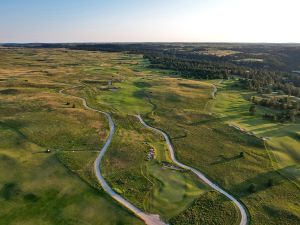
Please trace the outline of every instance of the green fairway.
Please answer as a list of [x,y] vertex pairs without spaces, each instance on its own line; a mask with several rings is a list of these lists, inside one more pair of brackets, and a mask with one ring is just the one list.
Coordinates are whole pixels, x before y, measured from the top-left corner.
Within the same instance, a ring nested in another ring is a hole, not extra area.
[[[118,128],[117,133],[114,139],[110,150],[105,157],[105,163],[103,167],[104,175],[117,192],[128,199],[136,205],[148,212],[161,215],[164,219],[169,219],[178,214],[187,207],[197,198],[210,189],[200,182],[191,174],[185,171],[168,168],[164,163],[170,162],[169,156],[166,146],[160,136],[155,134],[144,128],[134,116],[114,116]],[[153,160],[148,161],[147,156],[151,148],[155,148],[156,156]]]
[[[148,120],[151,124],[164,130],[169,134],[174,144],[177,156],[183,163],[196,167],[227,190],[240,198],[247,207],[250,213],[251,222],[254,224],[277,224],[278,219],[282,222],[289,217],[294,218],[289,220],[289,224],[297,224],[299,220],[299,210],[295,210],[297,207],[299,199],[299,190],[284,177],[280,176],[280,171],[273,167],[269,155],[264,146],[264,142],[256,137],[245,134],[233,128],[228,126],[226,121],[218,116],[211,114],[210,105],[213,101],[211,97],[212,88],[211,85],[196,81],[188,81],[180,79],[171,79],[166,78],[166,86],[163,88],[154,85],[150,88],[151,94],[151,101],[155,108],[153,113],[147,114]],[[254,193],[249,193],[248,189],[251,184],[255,185],[258,190]],[[238,108],[230,105],[233,109],[229,109],[227,113],[231,112],[233,115]],[[267,187],[268,180],[274,181],[275,187]],[[182,85],[182,83],[194,82],[193,85]],[[277,212],[273,214],[268,213],[273,210]],[[241,151],[246,156],[240,157]],[[285,191],[291,194],[286,197]],[[164,81],[160,81],[159,84],[164,85]],[[243,113],[238,117],[244,118]],[[274,195],[278,196],[275,200]],[[245,108],[249,109],[247,104]]]
[[[150,179],[152,178],[153,184],[154,182],[153,190],[151,194],[145,203],[148,210],[160,213],[160,214],[169,219],[178,214],[182,211],[189,207],[190,203],[205,192],[210,189],[196,180],[191,174],[184,172],[178,172],[178,171],[165,168],[160,165],[155,163],[151,163],[148,167],[148,175]],[[198,213],[201,214],[200,210]]]
[[215,101],[210,101],[210,109],[213,113],[217,113],[225,123],[231,124],[246,130],[246,131],[251,132],[260,137],[265,138],[265,145],[271,156],[275,168],[281,171],[300,187],[300,143],[299,139],[300,129],[300,121],[296,121],[295,123],[276,123],[265,120],[261,117],[266,113],[271,112],[275,110],[259,106],[257,108],[257,112],[255,116],[251,116],[249,112],[249,108],[251,104],[249,100],[254,93],[248,92],[234,87],[234,81],[227,81],[218,85],[219,89],[219,92]]

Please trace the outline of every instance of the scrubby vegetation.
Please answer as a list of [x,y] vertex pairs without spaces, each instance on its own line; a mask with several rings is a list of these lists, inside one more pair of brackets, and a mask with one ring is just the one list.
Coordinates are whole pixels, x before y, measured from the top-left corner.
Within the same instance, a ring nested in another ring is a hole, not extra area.
[[[105,119],[101,115],[84,110],[81,103],[77,99],[60,95],[57,91],[72,84],[76,85],[77,79],[73,79],[84,67],[70,69],[65,65],[70,61],[74,61],[74,57],[79,57],[80,53],[75,53],[54,50],[50,51],[43,51],[15,49],[1,49],[0,70],[0,137],[0,224],[6,225],[13,224],[94,224],[143,224],[141,222],[106,196],[101,190],[94,177],[91,164],[97,155],[99,148],[103,143],[107,134],[107,125]],[[49,71],[53,74],[50,78],[46,75],[45,71]],[[74,103],[77,108],[71,108]],[[43,61],[37,61],[42,58],[46,59]],[[46,153],[49,148],[51,152]]]
[[[212,225],[217,224],[238,224],[239,220],[239,215],[234,209],[230,210],[227,209],[233,207],[225,198],[214,192],[209,192],[202,196],[198,199],[194,201],[192,205],[184,211],[178,215],[171,219],[170,223],[173,225],[180,225],[203,224]],[[221,215],[217,218],[210,215],[212,211]]]

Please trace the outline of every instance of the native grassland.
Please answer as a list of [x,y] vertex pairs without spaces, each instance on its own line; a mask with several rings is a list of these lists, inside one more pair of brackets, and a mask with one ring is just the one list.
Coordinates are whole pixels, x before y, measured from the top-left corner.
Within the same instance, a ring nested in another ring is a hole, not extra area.
[[[80,78],[85,76],[81,71],[90,68],[89,64],[94,65],[92,61],[97,62],[102,60],[89,57],[84,53],[58,50],[1,49],[0,70],[0,137],[0,224],[112,224],[143,224],[115,203],[101,191],[96,182],[92,170],[92,164],[107,135],[108,128],[104,116],[82,109],[82,101],[57,93],[60,89],[77,84]],[[87,57],[85,62],[86,67],[80,63],[83,57]],[[51,153],[45,153],[46,149],[51,149]]]
[[[96,97],[98,104],[105,104],[106,99],[116,103],[111,111],[115,113],[132,115],[140,113],[153,125],[166,131],[170,136],[176,149],[177,157],[186,164],[193,166],[204,172],[213,180],[237,197],[246,205],[250,214],[250,219],[253,224],[278,224],[278,220],[282,224],[299,224],[299,189],[276,168],[274,168],[269,153],[265,148],[264,142],[258,138],[239,131],[232,127],[228,126],[227,122],[211,110],[211,104],[215,101],[218,105],[218,100],[211,99],[212,87],[209,83],[168,77],[158,71],[140,67],[135,69],[136,75],[132,78],[128,78],[122,83],[115,84],[118,90],[108,97],[105,92],[100,96]],[[208,205],[209,200],[204,200],[202,194],[199,198],[204,204],[199,204],[198,200],[185,211],[170,220],[174,225],[178,221],[190,221],[189,218],[197,218],[196,213],[205,211],[198,206]],[[134,102],[141,100],[143,97],[144,101],[141,108],[120,106],[125,103],[129,105]],[[241,110],[240,118],[246,118],[249,109],[248,105]],[[212,209],[206,218],[212,218]],[[227,223],[234,224],[233,220],[229,222],[227,215]],[[153,107],[149,112],[149,103]],[[143,60],[139,63],[143,65]],[[138,67],[134,64],[133,68]],[[204,214],[201,218],[205,218]]]
[[[103,218],[112,224],[116,222],[134,224],[139,222],[103,195],[94,191],[90,186],[98,188],[91,170],[91,164],[107,134],[107,124],[103,117],[86,111],[81,108],[81,101],[57,93],[60,89],[78,85],[77,88],[65,90],[68,94],[85,97],[90,105],[104,111],[110,112],[114,118],[117,128],[112,145],[105,156],[102,168],[105,177],[115,190],[145,211],[159,214],[172,224],[239,224],[239,212],[231,202],[211,190],[188,172],[173,168],[163,139],[158,135],[142,127],[134,115],[141,114],[148,123],[167,132],[171,138],[179,160],[202,171],[212,180],[241,200],[249,210],[251,224],[299,224],[299,206],[300,198],[299,189],[274,168],[262,140],[239,131],[228,125],[228,121],[221,117],[216,107],[221,107],[222,101],[211,99],[212,86],[207,82],[183,79],[170,76],[173,72],[149,68],[148,63],[141,56],[122,53],[110,53],[58,50],[49,50],[12,49],[3,50],[0,69],[1,81],[1,111],[6,115],[1,117],[1,121],[19,121],[22,113],[10,113],[9,108],[37,111],[33,116],[28,116],[22,126],[13,126],[17,133],[20,131],[27,138],[41,149],[52,148],[57,150],[51,154],[28,154],[34,158],[38,156],[47,158],[51,156],[59,168],[63,169],[59,161],[70,170],[63,170],[70,176],[63,182],[79,178],[87,182],[76,181],[92,192],[89,201],[96,199],[97,205],[85,203],[98,212],[97,218],[91,215],[91,220],[81,219],[92,223]],[[42,103],[49,104],[50,100],[40,96],[51,95],[55,104],[43,112],[44,104],[37,104],[36,108],[31,108],[31,104],[24,100],[17,101],[18,90],[30,91],[34,103],[39,102],[34,98],[42,98]],[[17,177],[2,182],[7,176],[3,173],[0,182],[0,188],[5,188],[5,183],[24,182]],[[239,115],[242,119],[248,112],[246,105]],[[155,154],[152,160],[146,160],[152,148]],[[35,167],[25,174],[40,173]],[[222,114],[230,116],[228,110],[224,110]],[[14,100],[8,100],[8,95],[14,96]],[[66,215],[63,210],[58,209],[62,216]],[[57,179],[55,173],[51,173],[53,179]],[[230,93],[231,87],[223,91]],[[76,198],[80,202],[82,194]],[[14,139],[6,138],[15,144]],[[60,195],[51,198],[55,201]],[[46,172],[46,168],[42,167],[41,171]],[[120,221],[112,221],[117,217]],[[18,163],[23,166],[19,158]],[[79,110],[82,115],[78,117]],[[3,201],[16,201],[1,199]]]
[[[205,104],[205,100],[209,99],[210,91],[210,85],[202,82],[183,80],[166,76],[160,71],[156,71],[149,70],[143,65],[147,64],[140,58],[137,65],[131,64],[127,68],[118,79],[113,79],[112,85],[106,86],[95,80],[73,91],[73,95],[81,95],[86,97],[93,106],[111,112],[116,124],[117,130],[110,149],[104,158],[104,163],[102,167],[104,176],[115,190],[117,192],[147,212],[161,215],[166,220],[170,220],[192,205],[194,201],[199,198],[203,200],[203,206],[204,211],[198,209],[192,210],[207,224],[211,224],[209,215],[214,215],[216,221],[227,224],[234,224],[238,222],[239,218],[238,212],[234,205],[230,202],[225,203],[226,199],[214,202],[214,199],[221,197],[212,192],[212,195],[206,194],[211,190],[191,174],[178,168],[172,168],[172,164],[164,139],[160,136],[144,128],[135,116],[141,114],[145,116],[155,113],[156,106],[152,101],[152,95],[171,86],[178,87],[182,87],[200,85],[203,89],[200,93],[194,93],[185,89],[181,90],[182,93],[188,93],[189,96],[193,96],[201,104]],[[176,101],[176,97],[170,90],[170,93],[165,93],[163,102],[172,102]],[[156,152],[153,159],[147,161],[147,157],[152,149]],[[183,138],[185,134],[179,133],[177,138]],[[218,214],[215,215],[215,208],[220,209]],[[177,225],[177,219],[172,222]],[[196,217],[195,223],[200,222]],[[176,108],[176,105],[171,106]]]
[[[224,102],[216,100],[209,100],[210,96],[208,87],[203,85],[192,85],[181,84],[186,81],[180,81],[173,84],[169,83],[168,87],[161,89],[153,87],[151,97],[152,103],[156,105],[156,110],[149,116],[149,120],[154,126],[159,127],[166,131],[171,137],[175,147],[178,159],[185,163],[195,167],[202,171],[206,174],[213,180],[237,197],[245,204],[249,211],[252,224],[297,224],[300,220],[299,202],[300,198],[300,193],[298,188],[281,174],[281,171],[273,167],[272,162],[262,140],[239,131],[227,125],[226,121],[218,116],[213,114],[210,109],[210,104],[215,101],[216,107]],[[243,109],[235,108],[232,103],[228,105],[228,111],[223,113],[230,118],[229,112],[234,113],[240,110],[239,118],[243,119],[248,114],[249,104]],[[164,99],[172,93],[172,101]],[[230,88],[223,91],[225,95]],[[234,98],[232,100],[238,101],[240,99]],[[198,95],[194,95],[189,93],[197,93]]]

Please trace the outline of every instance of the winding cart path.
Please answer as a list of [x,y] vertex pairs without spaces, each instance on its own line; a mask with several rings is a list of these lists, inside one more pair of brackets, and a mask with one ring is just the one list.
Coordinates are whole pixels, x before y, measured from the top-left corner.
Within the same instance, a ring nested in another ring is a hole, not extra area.
[[163,131],[153,127],[146,124],[142,117],[139,114],[137,117],[142,124],[147,128],[153,130],[153,131],[162,135],[166,141],[170,154],[173,163],[182,168],[188,170],[192,172],[205,183],[218,192],[222,194],[232,201],[238,208],[240,212],[241,216],[241,218],[240,225],[247,225],[248,223],[248,219],[245,207],[235,198],[231,195],[225,191],[216,184],[209,180],[204,174],[199,171],[180,162],[176,159],[175,154],[174,148],[170,140],[168,135],[164,132]]

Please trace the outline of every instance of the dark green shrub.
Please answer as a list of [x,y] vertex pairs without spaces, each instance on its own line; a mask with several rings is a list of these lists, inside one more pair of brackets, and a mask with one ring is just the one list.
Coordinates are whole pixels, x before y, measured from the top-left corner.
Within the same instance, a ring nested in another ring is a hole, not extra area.
[[254,184],[250,184],[248,188],[248,190],[251,194],[252,193],[256,192],[256,185]]
[[271,187],[275,184],[274,183],[273,179],[269,179],[267,183],[268,188],[269,187]]
[[2,197],[6,200],[10,200],[11,199],[15,196],[16,196],[20,193],[20,189],[19,189],[17,184],[15,183],[6,183],[1,190],[1,192],[0,192]]
[[30,202],[37,202],[38,201],[38,197],[34,194],[32,193],[28,193],[30,194],[26,194],[24,197],[24,200]]

